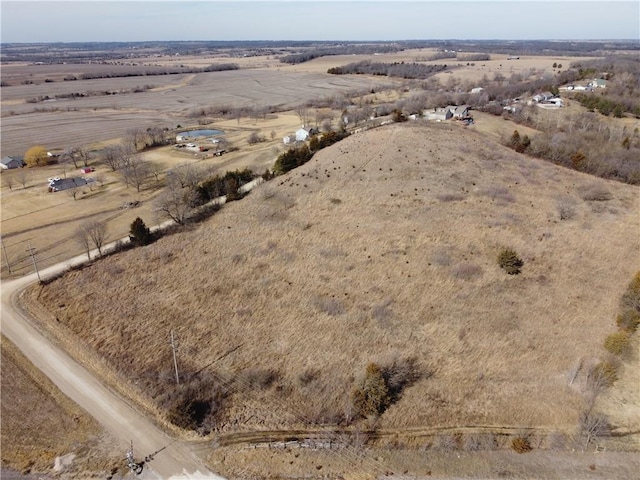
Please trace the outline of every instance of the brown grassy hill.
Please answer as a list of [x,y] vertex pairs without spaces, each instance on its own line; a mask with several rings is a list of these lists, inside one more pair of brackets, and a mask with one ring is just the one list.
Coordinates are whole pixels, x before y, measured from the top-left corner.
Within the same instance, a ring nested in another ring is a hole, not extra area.
[[[282,427],[302,422],[343,422],[352,415],[351,394],[369,362],[404,367],[415,365],[420,377],[406,388],[378,422],[384,428],[497,424],[562,427],[575,425],[582,405],[586,366],[604,357],[603,338],[613,330],[618,299],[639,267],[640,228],[637,187],[597,179],[518,154],[463,128],[402,124],[357,134],[319,153],[307,164],[258,188],[243,200],[230,204],[205,223],[147,246],[105,259],[43,287],[39,297],[60,320],[159,403],[208,417],[202,422],[222,430]],[[525,262],[521,275],[507,275],[495,262],[502,247],[512,247]],[[173,329],[179,343],[177,353],[184,386],[174,388],[169,332]],[[584,367],[571,386],[569,376],[581,361]]]

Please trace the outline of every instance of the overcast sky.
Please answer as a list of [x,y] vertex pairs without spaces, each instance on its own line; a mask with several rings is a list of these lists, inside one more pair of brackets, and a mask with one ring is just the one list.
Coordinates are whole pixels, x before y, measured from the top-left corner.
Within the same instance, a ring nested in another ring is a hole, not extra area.
[[640,39],[640,1],[593,1],[451,0],[377,1],[361,0],[347,1],[325,0],[265,1],[152,1],[148,0],[110,1],[1,1],[1,42],[145,41],[158,40],[391,40],[426,39]]

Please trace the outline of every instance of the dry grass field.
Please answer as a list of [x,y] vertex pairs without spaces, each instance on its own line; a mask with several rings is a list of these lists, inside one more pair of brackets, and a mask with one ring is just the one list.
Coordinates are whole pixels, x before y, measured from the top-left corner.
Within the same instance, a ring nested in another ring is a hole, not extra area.
[[112,469],[120,467],[122,453],[114,451],[109,444],[113,442],[95,421],[66,397],[29,363],[13,345],[2,337],[1,352],[2,369],[1,390],[1,409],[2,477],[9,473],[3,470],[8,469],[22,473],[52,472],[57,456],[72,455],[71,464],[56,474],[60,478],[76,478],[89,472],[104,476],[115,473]]
[[[631,478],[640,466],[635,452],[569,453],[585,401],[588,369],[607,356],[602,340],[614,330],[618,301],[631,277],[640,269],[640,192],[637,187],[591,177],[518,154],[497,144],[515,130],[533,137],[536,131],[496,116],[473,111],[474,126],[417,123],[387,126],[355,135],[317,154],[310,163],[260,186],[242,201],[231,203],[206,222],[139,249],[109,257],[28,293],[29,300],[50,310],[70,339],[104,357],[109,380],[120,377],[125,388],[143,388],[130,395],[156,411],[174,394],[169,331],[174,330],[179,342],[178,361],[183,377],[223,392],[206,424],[201,452],[215,470],[231,478],[371,478],[387,474],[394,477]],[[274,56],[238,58],[227,56],[131,59],[139,65],[200,67],[214,63],[239,63],[237,71],[44,83],[45,78],[109,70],[113,65],[3,65],[2,78],[14,86],[1,88],[1,155],[19,154],[35,143],[54,150],[82,144],[97,149],[121,138],[132,128],[196,126],[193,110],[219,105],[291,109],[307,101],[349,92],[375,90],[374,101],[396,101],[403,93],[403,82],[380,77],[326,75],[326,69],[356,61],[454,63],[454,59],[424,62],[435,51],[424,49],[373,56],[329,56],[296,65],[283,64]],[[141,216],[149,226],[160,223],[152,205],[160,185],[150,184],[138,194],[103,165],[93,162],[104,183],[73,198],[65,192],[46,193],[46,178],[73,173],[57,165],[28,170],[29,188],[1,186],[1,227],[4,246],[16,275],[32,271],[25,244],[30,240],[43,267],[82,252],[73,238],[76,228],[87,219],[108,222],[108,242],[126,236],[133,218]],[[142,155],[164,171],[189,162],[212,174],[247,167],[261,174],[284,149],[281,138],[299,128],[300,118],[290,109],[263,118],[219,119],[203,128],[218,128],[238,151],[209,159],[168,146],[145,151]],[[211,446],[244,432],[350,424],[355,431],[386,431],[381,441],[349,436],[349,448],[313,451]],[[420,375],[379,419],[355,420],[351,396],[371,361],[384,366],[414,364]],[[34,397],[5,341],[3,345],[3,465],[23,471],[45,469],[56,455],[68,452],[70,443],[38,444],[32,452],[43,452],[35,463],[19,448],[6,449],[8,434],[27,437],[26,430],[5,423],[5,407],[14,409],[18,396]],[[640,346],[636,334],[632,357],[620,367],[618,382],[599,397],[596,407],[610,419],[616,432],[640,432]],[[521,57],[518,61],[492,54],[490,59],[436,76],[445,85],[452,77],[466,88],[498,74],[526,73],[551,74],[553,62],[568,64],[586,57]],[[77,442],[77,468],[100,471],[92,452],[106,452],[105,438],[87,425]],[[510,436],[485,438],[478,432],[504,427],[527,429],[538,450],[524,457],[508,451]],[[496,264],[499,250],[513,247],[524,260],[523,274],[509,277]],[[104,90],[122,93],[33,103],[28,98]],[[560,125],[585,109],[571,103],[565,110],[548,112],[546,121]],[[639,449],[637,435],[602,443],[612,450]],[[55,402],[36,401],[66,425],[68,407]],[[498,451],[476,452],[472,441],[489,441]],[[249,146],[247,136],[257,131],[269,141]],[[587,200],[593,192],[608,193],[609,200]],[[24,386],[8,395],[4,386],[13,381]],[[138,209],[120,209],[124,202],[140,200]],[[634,128],[637,119],[608,120]],[[560,210],[569,208],[570,218],[560,220]],[[457,433],[429,434],[446,427]]]
[[[606,355],[601,342],[614,328],[618,299],[639,267],[640,228],[638,188],[595,178],[514,153],[478,133],[449,125],[392,125],[353,136],[317,154],[310,163],[261,186],[240,202],[232,203],[197,228],[162,239],[152,245],[110,257],[30,292],[85,344],[97,351],[115,371],[160,396],[173,389],[171,353],[166,340],[173,329],[179,341],[178,364],[186,378],[201,369],[227,388],[211,423],[216,436],[243,430],[304,427],[310,424],[342,422],[351,417],[351,393],[360,380],[369,361],[385,365],[414,359],[421,375],[375,423],[377,428],[401,432],[416,428],[494,426],[531,427],[567,435],[574,435],[584,405],[586,370]],[[624,385],[627,408],[611,415],[615,428],[638,431],[638,388],[632,383]],[[515,249],[524,261],[522,275],[508,276],[497,266],[496,257],[503,246]],[[560,220],[559,204],[572,206],[572,219]],[[605,201],[584,200],[593,192],[607,192],[611,198]],[[615,405],[603,398],[603,408],[616,410]],[[569,383],[577,366],[583,365],[573,383]]]

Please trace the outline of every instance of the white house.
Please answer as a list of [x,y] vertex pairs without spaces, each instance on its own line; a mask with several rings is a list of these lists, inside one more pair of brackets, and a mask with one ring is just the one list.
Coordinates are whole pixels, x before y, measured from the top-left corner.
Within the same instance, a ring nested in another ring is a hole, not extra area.
[[454,107],[454,109],[452,113],[454,118],[463,118],[467,117],[469,109],[469,105],[462,105],[460,106]]
[[589,83],[589,86],[593,88],[606,88],[607,84],[607,81],[603,79],[601,79],[597,78],[599,79],[594,79],[593,81]]
[[449,107],[444,108],[436,108],[429,110],[423,111],[423,115],[425,119],[433,121],[442,121],[447,120],[453,117],[453,113]]
[[295,137],[296,141],[304,141],[308,139],[311,134],[311,129],[308,129],[303,127],[295,132]]

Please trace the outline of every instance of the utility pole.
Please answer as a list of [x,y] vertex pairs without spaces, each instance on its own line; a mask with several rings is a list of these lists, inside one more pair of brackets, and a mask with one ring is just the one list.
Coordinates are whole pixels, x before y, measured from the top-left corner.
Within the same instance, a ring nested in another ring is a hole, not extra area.
[[28,242],[28,249],[26,250],[30,255],[31,256],[35,272],[36,272],[39,283],[43,283],[40,277],[35,254],[35,248],[31,247],[30,242],[29,240]]
[[172,348],[173,356],[174,368],[175,370],[176,384],[179,385],[179,377],[177,364],[176,355],[176,345],[175,343],[173,330],[171,330],[170,333],[170,343]]
[[6,250],[6,248],[1,236],[0,237],[0,243],[2,246],[2,248],[4,256],[8,271],[10,274],[12,273],[9,261]]

